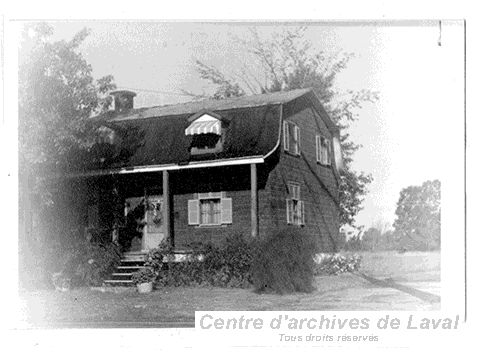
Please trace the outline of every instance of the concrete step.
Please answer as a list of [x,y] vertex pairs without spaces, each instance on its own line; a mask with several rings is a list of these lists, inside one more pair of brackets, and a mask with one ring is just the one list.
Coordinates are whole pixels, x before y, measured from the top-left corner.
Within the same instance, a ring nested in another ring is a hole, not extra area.
[[111,286],[130,286],[134,284],[131,280],[132,273],[133,273],[144,268],[145,259],[146,253],[142,252],[127,252],[122,255],[121,261],[114,271],[107,280],[103,280],[105,284]]
[[126,252],[128,253],[123,253],[123,255],[122,256],[127,259],[144,259],[147,254],[148,253],[144,253],[136,252],[134,253],[130,252]]
[[146,256],[147,255],[127,255],[123,254],[122,257],[123,258],[129,260],[144,260]]
[[145,260],[137,260],[121,259],[121,265],[126,265],[124,266],[132,265],[130,266],[139,265],[143,265],[145,262]]
[[110,280],[105,280],[104,283],[109,284],[119,284],[124,283],[129,284],[133,284],[133,281],[129,280],[119,280],[121,279],[117,280],[109,279]]

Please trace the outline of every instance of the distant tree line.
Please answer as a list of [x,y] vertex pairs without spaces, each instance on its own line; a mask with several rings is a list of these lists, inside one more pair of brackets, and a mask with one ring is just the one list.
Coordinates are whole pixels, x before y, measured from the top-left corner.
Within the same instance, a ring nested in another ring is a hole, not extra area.
[[441,184],[439,180],[425,181],[421,186],[410,186],[401,190],[397,204],[396,213],[396,219],[393,225],[393,229],[389,229],[383,225],[376,225],[371,227],[366,230],[359,229],[357,234],[349,239],[343,246],[343,250],[356,251],[379,251],[396,250],[401,252],[413,250],[440,250],[441,242]]

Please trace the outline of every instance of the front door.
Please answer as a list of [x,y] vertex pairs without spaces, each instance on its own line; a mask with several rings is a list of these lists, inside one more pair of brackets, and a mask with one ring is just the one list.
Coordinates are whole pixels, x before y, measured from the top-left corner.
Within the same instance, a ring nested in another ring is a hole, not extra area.
[[146,251],[154,248],[159,246],[164,238],[163,204],[163,195],[151,195],[146,197],[145,218],[145,223],[143,235],[142,246],[142,250]]
[[127,232],[127,234],[132,234],[128,251],[134,252],[147,251],[158,246],[162,241],[164,237],[163,206],[163,199],[162,195],[152,195],[145,197],[133,197],[125,199],[125,214],[127,227],[134,229],[134,232]]

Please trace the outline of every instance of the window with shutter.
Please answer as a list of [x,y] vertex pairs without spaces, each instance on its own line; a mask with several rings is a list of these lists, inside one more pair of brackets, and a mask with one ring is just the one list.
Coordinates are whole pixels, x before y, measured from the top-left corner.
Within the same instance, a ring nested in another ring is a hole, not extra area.
[[317,162],[321,163],[323,165],[331,165],[331,143],[329,139],[320,135],[316,135],[316,150]]
[[305,225],[305,210],[304,203],[301,199],[301,189],[299,184],[293,182],[289,182],[288,185],[289,196],[286,200],[286,204],[287,224],[299,225]]
[[283,122],[283,135],[284,149],[285,151],[294,155],[300,155],[300,130],[298,126],[293,123],[289,122]]
[[210,226],[226,224],[232,224],[232,199],[226,197],[226,192],[210,192],[208,193],[200,193],[195,195],[196,199],[188,201],[189,225],[199,225]]

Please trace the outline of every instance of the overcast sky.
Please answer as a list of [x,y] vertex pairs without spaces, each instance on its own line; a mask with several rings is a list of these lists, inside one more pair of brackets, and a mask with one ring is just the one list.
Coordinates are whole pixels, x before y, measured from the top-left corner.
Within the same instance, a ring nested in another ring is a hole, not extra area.
[[[360,120],[350,128],[352,139],[363,146],[355,155],[354,168],[372,174],[374,180],[370,186],[363,209],[357,218],[357,224],[367,226],[393,223],[397,198],[402,188],[433,179],[443,179],[449,159],[449,130],[463,126],[463,24],[459,22],[442,22],[441,31],[438,21],[421,24],[410,23],[365,25],[359,24],[309,24],[307,36],[317,48],[330,52],[342,51],[355,53],[355,57],[338,77],[336,86],[340,91],[368,89],[378,92],[380,99],[374,104],[367,104],[360,112]],[[181,94],[182,89],[196,92],[209,91],[208,85],[200,80],[193,65],[196,58],[228,72],[245,59],[242,47],[231,36],[245,37],[250,24],[230,23],[208,24],[204,23],[104,22],[55,22],[55,39],[69,39],[83,27],[91,28],[91,33],[82,46],[81,51],[93,68],[96,78],[112,73],[118,88],[136,90],[135,107],[141,107],[188,101],[192,99]],[[258,26],[260,34],[266,37],[279,28],[271,23]]]

